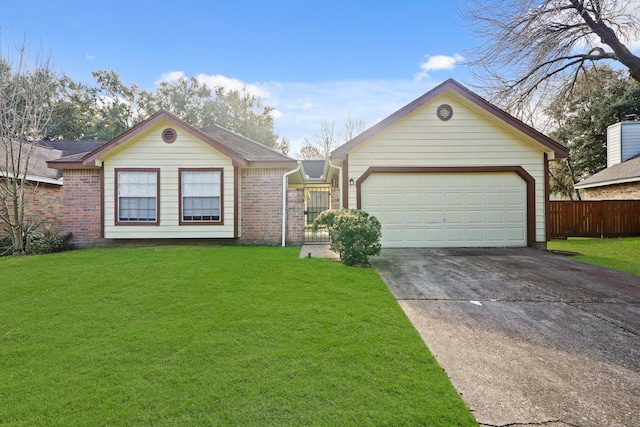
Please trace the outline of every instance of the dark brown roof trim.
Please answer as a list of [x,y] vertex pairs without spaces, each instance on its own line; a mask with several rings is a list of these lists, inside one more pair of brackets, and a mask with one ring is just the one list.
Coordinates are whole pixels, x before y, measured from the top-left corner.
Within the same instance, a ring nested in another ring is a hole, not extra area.
[[337,159],[345,159],[347,152],[351,150],[364,141],[385,129],[394,123],[450,89],[454,91],[483,109],[536,141],[552,150],[557,158],[566,158],[568,154],[568,150],[564,147],[543,134],[507,113],[484,99],[452,79],[449,79],[430,91],[408,104],[346,143],[332,152],[332,158]]

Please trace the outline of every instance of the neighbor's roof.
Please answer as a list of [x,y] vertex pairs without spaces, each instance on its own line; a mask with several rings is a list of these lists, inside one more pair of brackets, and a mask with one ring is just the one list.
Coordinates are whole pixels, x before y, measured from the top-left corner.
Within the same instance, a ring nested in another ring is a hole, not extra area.
[[575,189],[580,189],[618,184],[640,181],[640,154],[624,162],[612,166],[601,171],[582,181],[575,185]]
[[[26,179],[35,182],[40,182],[58,185],[62,185],[61,175],[60,171],[48,167],[48,162],[59,158],[63,153],[59,150],[53,149],[30,143],[24,143],[23,150],[23,156],[27,150],[31,149],[29,161],[29,166],[26,175]],[[4,175],[11,172],[7,170],[6,165],[2,164],[7,157],[6,153],[8,145],[4,144],[0,144],[0,174]],[[14,152],[18,153],[17,142],[14,142]]]
[[273,149],[216,125],[208,126],[202,129],[197,129],[165,110],[161,110],[150,117],[117,137],[80,158],[75,154],[49,163],[54,167],[62,169],[69,168],[91,168],[96,167],[96,161],[105,154],[139,134],[163,121],[168,121],[174,126],[202,140],[230,158],[235,165],[259,167],[279,167],[296,168],[297,161]]
[[81,153],[89,153],[105,145],[109,141],[83,141],[54,140],[50,141],[42,141],[38,142],[38,145],[61,151],[63,157],[74,155]]
[[452,79],[449,79],[430,91],[405,106],[349,141],[332,152],[332,158],[337,159],[344,159],[349,151],[357,146],[364,141],[372,137],[437,97],[450,89],[511,126],[554,152],[556,158],[566,158],[568,154],[568,150],[564,147],[538,131],[522,122],[484,99]]

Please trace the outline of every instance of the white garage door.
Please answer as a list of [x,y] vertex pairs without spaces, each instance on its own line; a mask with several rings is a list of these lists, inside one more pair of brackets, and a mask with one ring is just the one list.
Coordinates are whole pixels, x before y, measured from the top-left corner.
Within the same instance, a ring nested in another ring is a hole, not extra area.
[[492,173],[445,173],[397,174],[373,173],[362,184],[362,209],[377,217],[382,224],[382,247],[476,247],[527,246],[526,219],[526,183],[515,173]]

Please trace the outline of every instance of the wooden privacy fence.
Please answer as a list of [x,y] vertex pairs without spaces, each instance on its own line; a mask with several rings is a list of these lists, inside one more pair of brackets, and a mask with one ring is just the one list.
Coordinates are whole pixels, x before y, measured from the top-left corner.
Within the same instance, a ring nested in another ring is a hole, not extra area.
[[640,200],[607,200],[603,201],[550,201],[549,238],[582,237],[617,237],[640,236]]

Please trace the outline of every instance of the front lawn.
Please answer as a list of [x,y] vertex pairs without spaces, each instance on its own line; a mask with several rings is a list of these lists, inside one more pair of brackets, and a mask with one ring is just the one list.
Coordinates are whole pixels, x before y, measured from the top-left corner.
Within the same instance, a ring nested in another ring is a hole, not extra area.
[[640,275],[640,237],[630,237],[626,238],[609,238],[605,239],[589,238],[570,238],[566,240],[554,240],[548,243],[548,249],[575,252],[580,253],[575,258],[581,261],[605,267],[611,269],[636,275]]
[[351,268],[330,260],[297,258],[299,248],[161,246],[157,247],[82,250],[43,256],[0,259],[0,425],[336,425],[441,426],[478,425],[374,269]]

